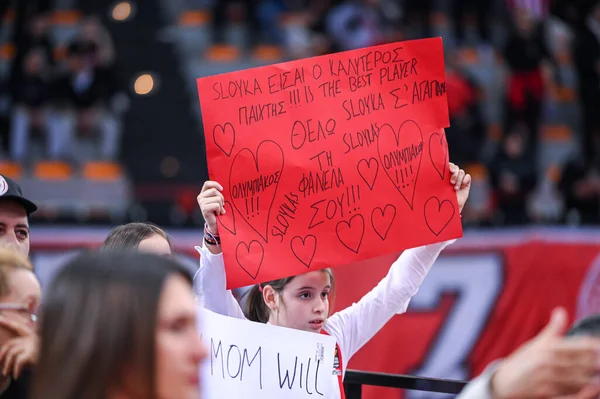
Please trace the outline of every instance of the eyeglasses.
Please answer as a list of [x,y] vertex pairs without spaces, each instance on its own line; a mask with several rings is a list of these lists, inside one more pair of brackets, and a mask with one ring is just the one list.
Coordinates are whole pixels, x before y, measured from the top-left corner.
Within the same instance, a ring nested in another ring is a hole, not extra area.
[[28,307],[24,305],[20,304],[12,303],[0,303],[0,312],[6,310],[13,310],[19,313],[25,317],[31,319],[34,323],[37,322],[37,317],[35,314],[31,313]]

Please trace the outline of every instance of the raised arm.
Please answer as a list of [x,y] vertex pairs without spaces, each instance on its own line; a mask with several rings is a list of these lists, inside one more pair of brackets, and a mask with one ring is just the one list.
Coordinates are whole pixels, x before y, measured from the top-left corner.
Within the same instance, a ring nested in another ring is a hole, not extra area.
[[194,290],[197,300],[201,306],[216,313],[228,316],[245,319],[242,309],[230,290],[226,290],[226,275],[221,247],[218,241],[218,232],[217,215],[225,213],[223,196],[221,192],[223,188],[219,183],[208,181],[203,185],[202,190],[197,199],[205,221],[205,234],[211,237],[208,241],[204,240],[201,246],[195,247],[200,255],[200,267],[194,278]]
[[[405,250],[393,264],[385,278],[357,303],[331,316],[326,322],[325,330],[336,338],[344,355],[343,359],[345,363],[366,343],[396,314],[405,312],[411,299],[417,292],[435,261],[443,249],[455,240]],[[454,164],[450,164],[451,176],[450,181],[457,193],[458,206],[461,212],[468,197],[470,186],[471,178]]]

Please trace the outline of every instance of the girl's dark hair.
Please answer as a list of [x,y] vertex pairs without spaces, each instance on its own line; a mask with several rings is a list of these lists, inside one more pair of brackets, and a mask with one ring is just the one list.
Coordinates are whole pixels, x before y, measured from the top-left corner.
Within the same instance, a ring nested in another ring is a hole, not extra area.
[[[262,289],[267,286],[271,286],[279,295],[283,290],[296,276],[292,276],[263,283],[253,286],[248,294],[246,305],[246,316],[249,320],[263,323],[267,323],[269,319],[270,310],[264,301]],[[335,296],[335,277],[331,268],[320,269],[320,271],[329,275],[331,286],[329,306],[329,315],[334,308]]]
[[140,243],[142,241],[155,235],[159,235],[164,238],[171,245],[169,238],[165,231],[153,224],[148,222],[133,222],[127,224],[118,226],[111,231],[100,248],[101,251],[113,251],[136,250]]
[[105,399],[115,392],[126,392],[129,397],[156,398],[155,385],[155,335],[159,302],[165,281],[172,275],[182,276],[192,287],[192,277],[184,268],[172,259],[149,254],[90,252],[79,256],[67,264],[52,282],[48,289],[42,306],[40,355],[33,384],[32,399],[58,398],[63,399]]

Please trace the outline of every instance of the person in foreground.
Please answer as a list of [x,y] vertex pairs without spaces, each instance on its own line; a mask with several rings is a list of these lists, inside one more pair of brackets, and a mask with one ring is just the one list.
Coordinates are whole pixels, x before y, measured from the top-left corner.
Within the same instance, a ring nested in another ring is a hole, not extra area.
[[137,253],[108,253],[97,252],[80,255],[62,269],[49,287],[42,308],[40,357],[33,385],[32,399],[128,399],[149,398],[172,399],[197,399],[200,391],[199,365],[207,353],[201,342],[197,326],[197,310],[192,291],[192,279],[184,268],[169,258]]
[[[253,287],[248,299],[248,318],[253,321],[333,336],[337,341],[337,354],[332,377],[340,387],[339,397],[344,398],[342,382],[348,360],[364,345],[396,314],[405,312],[411,297],[415,295],[431,267],[442,250],[454,240],[406,250],[391,267],[386,277],[370,292],[357,303],[328,317],[331,310],[330,296],[335,286],[334,276],[330,268],[259,284]],[[206,222],[204,246],[196,248],[200,253],[200,267],[194,279],[195,292],[199,303],[209,310],[221,314],[244,319],[244,313],[230,291],[226,291],[226,278],[222,252],[218,242],[217,216],[225,213],[222,186],[216,182],[205,182],[198,199],[199,205]],[[470,190],[471,177],[455,165],[450,163],[451,176],[448,182],[455,187],[460,212],[465,204]]]
[[577,324],[564,336],[567,326],[567,312],[560,307],[553,310],[550,322],[538,335],[520,347],[505,359],[494,362],[478,377],[469,383],[456,399],[501,399],[524,398],[589,399],[600,398],[600,316],[593,316]]
[[30,262],[16,251],[7,249],[0,249],[0,365],[2,374],[0,378],[0,398],[28,398],[29,389],[32,371],[38,359],[39,341],[36,325],[36,314],[41,298],[41,287]]
[[104,252],[125,251],[133,250],[145,253],[151,253],[162,256],[168,256],[172,255],[171,243],[167,233],[154,224],[146,222],[133,222],[115,227],[109,234],[101,246],[100,250]]

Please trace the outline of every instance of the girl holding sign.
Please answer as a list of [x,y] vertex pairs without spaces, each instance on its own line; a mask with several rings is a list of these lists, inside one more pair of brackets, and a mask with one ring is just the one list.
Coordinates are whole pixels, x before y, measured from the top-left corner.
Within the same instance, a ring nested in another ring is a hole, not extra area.
[[[247,313],[250,320],[274,325],[330,335],[336,338],[337,344],[333,375],[340,387],[340,397],[345,398],[342,382],[348,360],[364,345],[396,314],[406,312],[410,298],[416,294],[425,277],[442,250],[455,240],[451,240],[406,250],[392,265],[386,277],[370,292],[357,303],[328,317],[331,310],[330,295],[336,286],[332,269],[324,269],[260,284],[253,287],[249,295]],[[194,286],[199,302],[205,307],[214,312],[239,318],[246,318],[231,291],[226,290],[226,278],[223,257],[219,244],[217,216],[225,213],[222,187],[219,183],[210,181],[205,183],[197,200],[206,221],[204,246],[195,248],[200,252],[200,268],[195,277]],[[449,182],[455,188],[460,212],[469,196],[471,177],[456,165],[450,163],[451,176]]]

